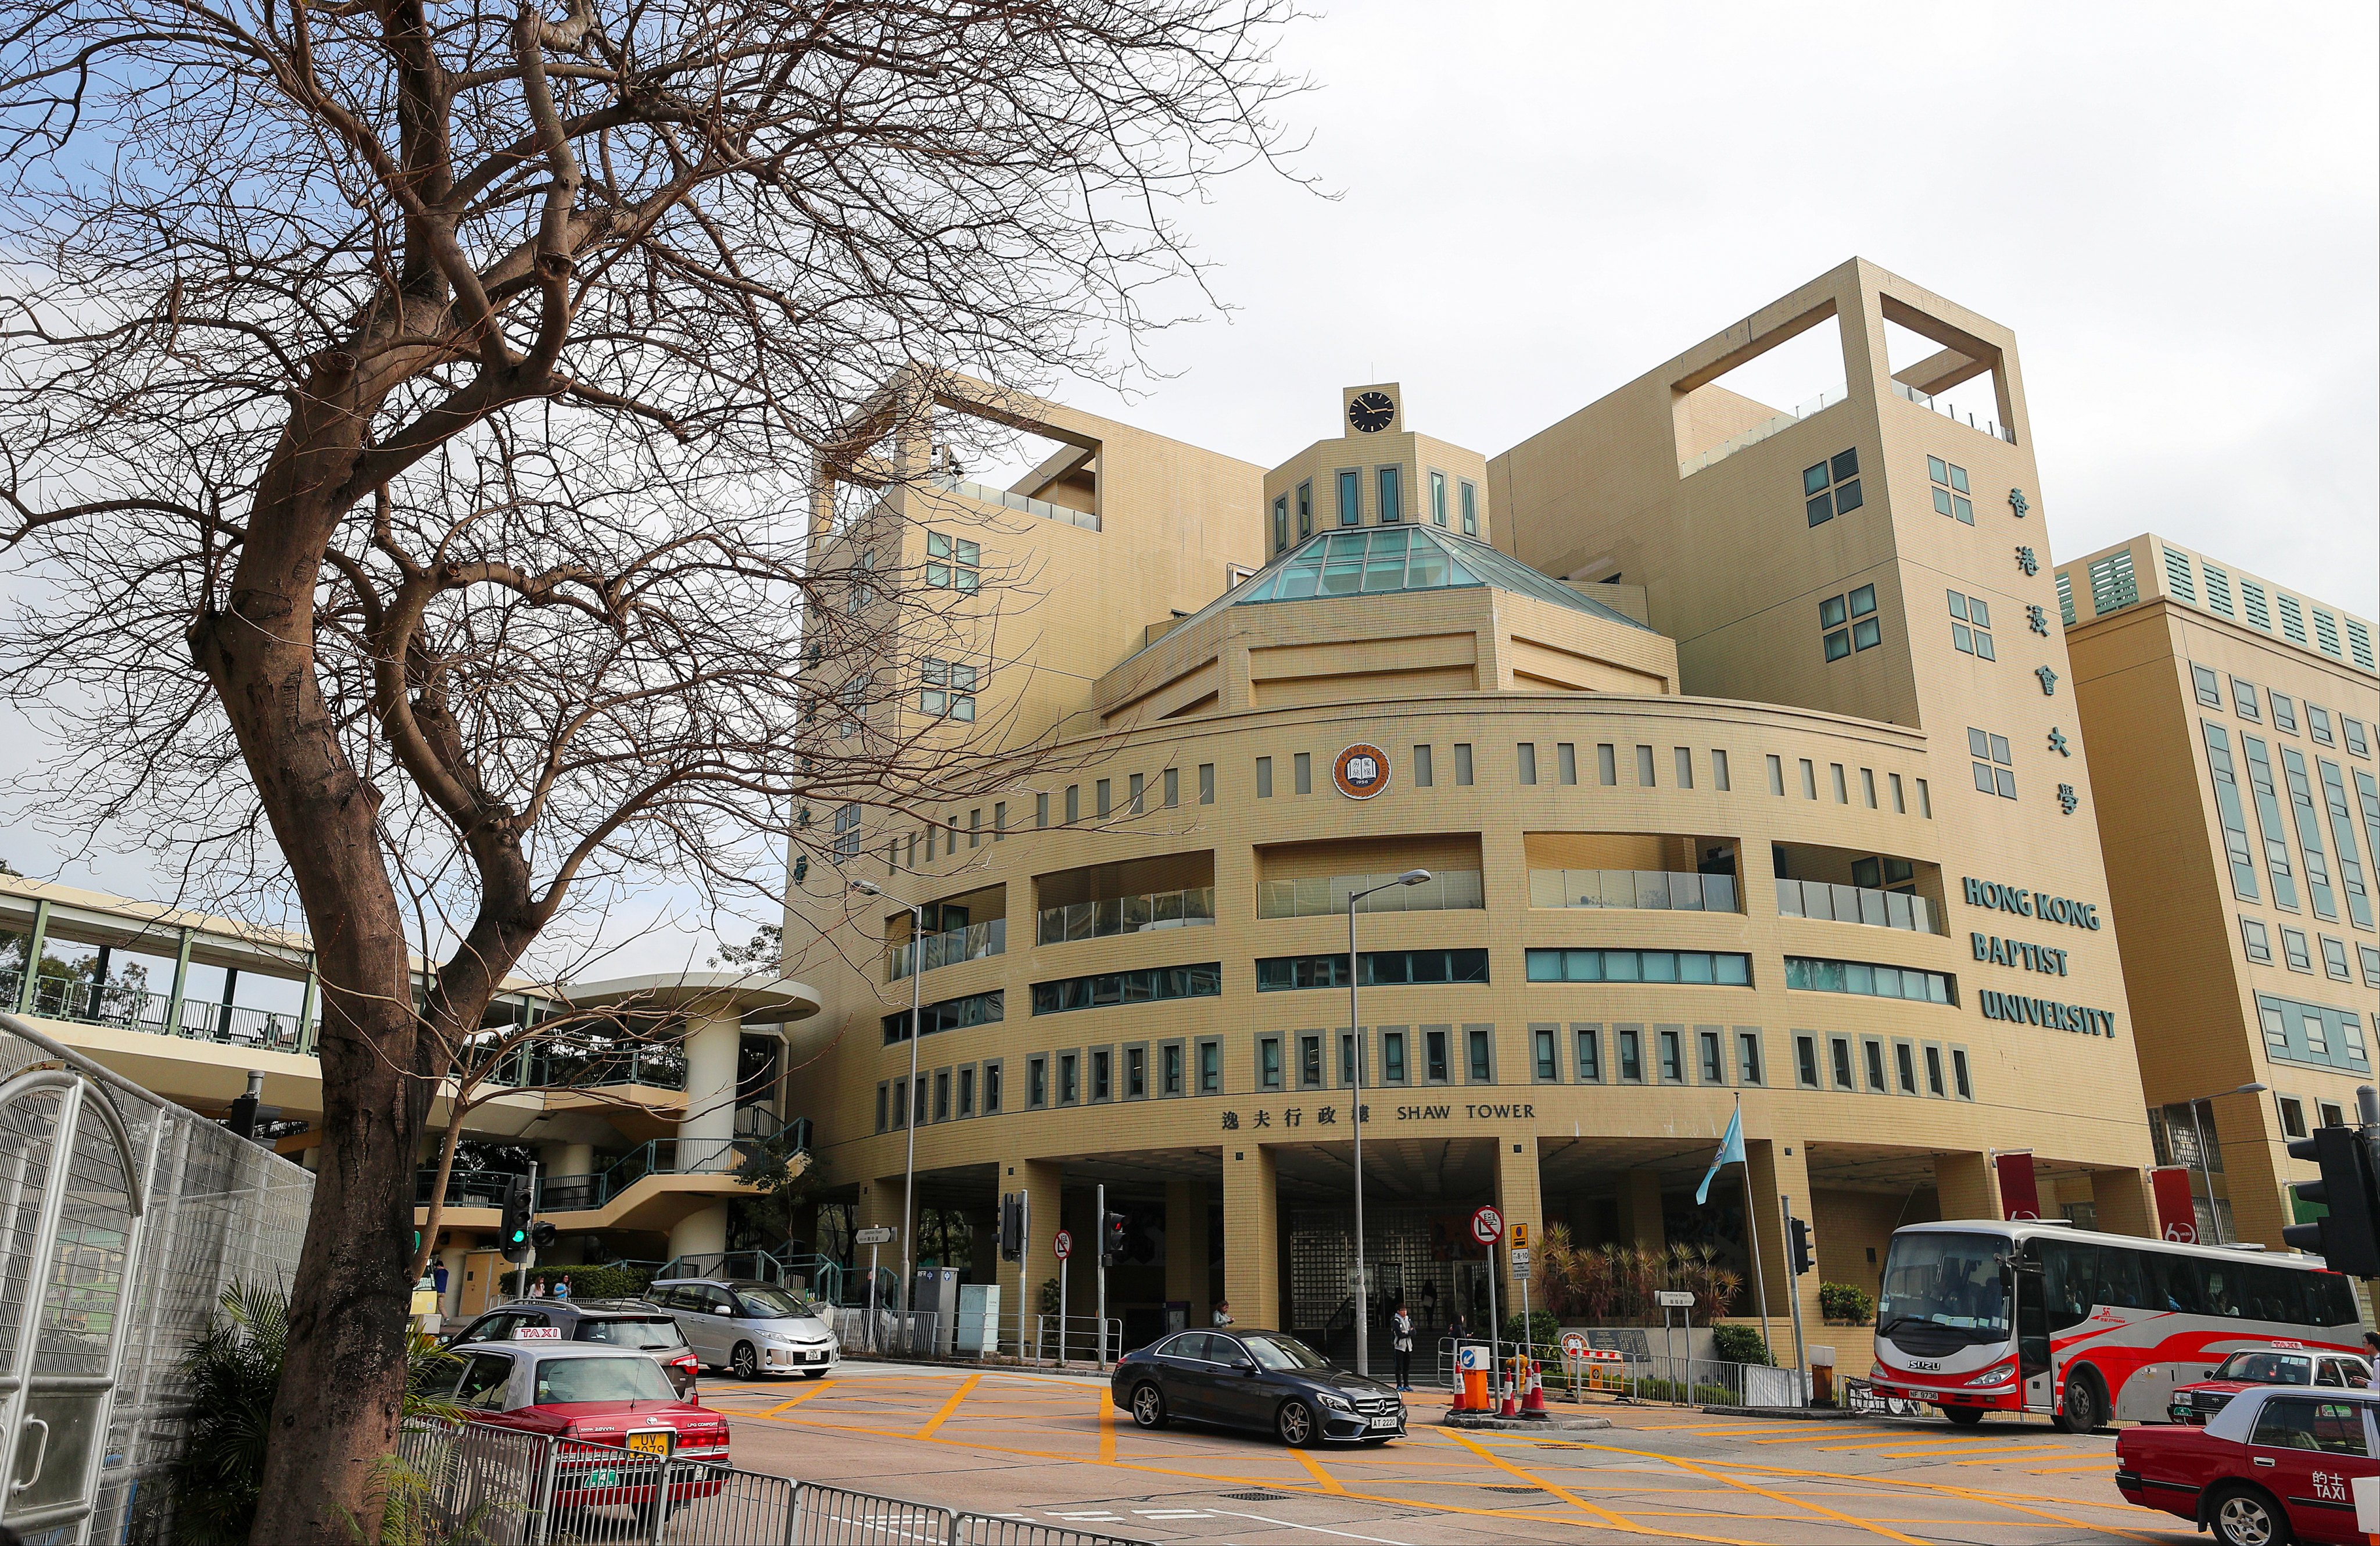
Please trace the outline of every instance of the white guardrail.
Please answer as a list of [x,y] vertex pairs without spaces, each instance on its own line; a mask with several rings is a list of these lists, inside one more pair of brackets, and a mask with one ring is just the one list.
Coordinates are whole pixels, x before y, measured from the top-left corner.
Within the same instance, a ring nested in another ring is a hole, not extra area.
[[450,1546],[563,1546],[571,1542],[637,1540],[656,1546],[1148,1546],[1148,1542],[999,1516],[989,1516],[734,1468],[707,1461],[589,1443],[481,1424],[415,1424],[401,1436],[401,1455],[421,1479],[418,1503],[425,1534]]

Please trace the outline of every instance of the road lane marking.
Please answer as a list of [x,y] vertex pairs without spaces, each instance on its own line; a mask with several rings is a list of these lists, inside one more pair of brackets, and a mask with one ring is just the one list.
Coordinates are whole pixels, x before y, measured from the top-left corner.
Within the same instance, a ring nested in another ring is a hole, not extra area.
[[1788,1507],[1795,1507],[1858,1528],[1910,1546],[1927,1546],[1926,1542],[1889,1528],[1801,1498],[1766,1489],[1752,1482],[1730,1477],[1686,1459],[1612,1445],[1588,1444],[1583,1447],[1658,1460],[1677,1468],[1756,1495]]
[[1408,1543],[1337,1529],[1278,1519],[1239,1511],[1212,1510],[1216,1516],[1245,1518],[1276,1527],[1292,1528],[1368,1543],[1372,1546],[1408,1546]]
[[1326,1491],[1343,1495],[1346,1491],[1345,1486],[1330,1475],[1310,1453],[1303,1449],[1293,1449],[1290,1454],[1301,1462]]
[[833,1388],[835,1382],[832,1378],[820,1380],[792,1398],[754,1415],[762,1418],[774,1418],[777,1414],[797,1406],[828,1389]]
[[975,1390],[983,1378],[982,1373],[970,1374],[945,1401],[925,1426],[912,1436],[919,1440],[930,1439]]
[[1115,1419],[1116,1413],[1110,1388],[1104,1385],[1099,1388],[1098,1410],[1099,1440],[1099,1456],[1100,1463],[1111,1465],[1115,1463],[1117,1440]]

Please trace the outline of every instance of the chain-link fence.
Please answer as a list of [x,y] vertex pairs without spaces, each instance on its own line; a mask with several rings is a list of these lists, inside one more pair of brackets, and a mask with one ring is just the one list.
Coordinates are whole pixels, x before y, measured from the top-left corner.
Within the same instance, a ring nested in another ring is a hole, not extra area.
[[940,1506],[671,1456],[664,1452],[617,1448],[476,1423],[456,1428],[418,1423],[405,1436],[403,1453],[421,1489],[425,1523],[449,1546],[555,1546],[596,1540],[611,1546],[1145,1546],[1148,1543],[1007,1516],[960,1513]]
[[306,1171],[204,1118],[156,1097],[10,1015],[0,1014],[0,1453],[10,1468],[0,1519],[22,1534],[121,1541],[138,1514],[140,1534],[168,1537],[164,1474],[185,1442],[191,1399],[183,1360],[214,1317],[223,1290],[234,1282],[285,1285],[295,1272],[314,1183]]

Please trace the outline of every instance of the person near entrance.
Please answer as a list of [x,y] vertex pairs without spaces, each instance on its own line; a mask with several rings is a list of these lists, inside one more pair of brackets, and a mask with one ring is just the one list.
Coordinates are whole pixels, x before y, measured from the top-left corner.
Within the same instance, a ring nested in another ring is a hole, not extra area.
[[1395,1357],[1395,1382],[1400,1392],[1411,1392],[1411,1366],[1414,1343],[1415,1322],[1403,1298],[1401,1295],[1395,1302],[1390,1317],[1392,1345]]
[[1228,1300],[1222,1300],[1217,1302],[1212,1314],[1212,1325],[1219,1328],[1231,1326],[1234,1323]]

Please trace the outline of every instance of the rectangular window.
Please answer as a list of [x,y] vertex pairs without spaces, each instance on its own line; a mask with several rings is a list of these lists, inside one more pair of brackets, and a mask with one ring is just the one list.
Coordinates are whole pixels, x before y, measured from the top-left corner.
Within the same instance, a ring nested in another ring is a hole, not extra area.
[[1893,810],[1897,813],[1906,813],[1903,781],[1901,775],[1896,773],[1888,775]]
[[2188,555],[2171,548],[2163,548],[2163,554],[2168,590],[2176,598],[2185,602],[2195,602],[2197,598],[2191,562]]
[[1050,826],[1050,797],[1046,792],[1038,795],[1036,800],[1036,829],[1046,829]]
[[2262,723],[2257,690],[2254,685],[2232,676],[2230,682],[2234,708],[2239,717],[2253,723]]
[[927,536],[926,582],[929,587],[953,589],[971,594],[979,589],[980,547],[976,541],[953,538],[943,533],[929,530]]
[[1770,791],[1773,796],[1782,797],[1785,793],[1781,757],[1776,754],[1768,754],[1766,759]]
[[1412,759],[1415,783],[1417,787],[1434,787],[1433,749],[1428,743],[1414,746]]
[[1468,786],[1474,784],[1474,768],[1471,744],[1467,743],[1456,743],[1454,747],[1455,761],[1455,781],[1458,786]]
[[982,834],[981,808],[970,810],[968,836],[970,848],[979,846]]
[[1476,538],[1479,534],[1477,489],[1474,483],[1466,480],[1459,483],[1461,518],[1463,534]]
[[1408,1081],[1407,1048],[1406,1034],[1402,1029],[1384,1030],[1381,1035],[1382,1076],[1384,1084],[1403,1085]]
[[1597,779],[1600,785],[1609,787],[1617,785],[1616,746],[1607,743],[1597,745]]
[[2285,780],[2303,858],[2307,888],[2315,916],[2328,920],[2338,918],[2321,819],[2313,804],[2304,755],[2294,747],[2283,746],[2281,751]]
[[950,1120],[952,1108],[951,1101],[952,1091],[950,1071],[944,1070],[935,1073],[933,1088],[933,1121],[941,1122]]
[[1147,1048],[1134,1047],[1125,1051],[1125,1098],[1130,1099],[1145,1099],[1148,1094]]
[[1673,748],[1673,757],[1676,786],[1682,789],[1692,789],[1694,785],[1693,760],[1691,749],[1683,747]]
[[1062,1053],[1058,1055],[1058,1077],[1057,1102],[1062,1106],[1078,1104],[1081,1095],[1079,1053]]
[[[1524,952],[1527,980],[1534,982],[1652,982],[1694,985],[1750,986],[1749,956],[1741,953],[1639,949],[1531,949]],[[1458,950],[1449,954],[1459,957],[1466,953]]]
[[996,1060],[985,1063],[982,1073],[982,1090],[983,1111],[986,1115],[1000,1114],[1002,1109],[1004,1069],[1002,1063]]
[[2285,1138],[2301,1138],[2308,1136],[2302,1102],[2297,1098],[2284,1096],[2277,1099]]
[[888,1126],[888,1101],[889,1086],[880,1082],[876,1089],[875,1115],[875,1130],[880,1133],[886,1131]]
[[1271,757],[1258,757],[1256,765],[1256,790],[1257,798],[1271,798],[1273,794],[1272,761]]
[[957,1073],[957,1115],[962,1118],[971,1117],[974,1114],[976,1070],[973,1065],[960,1067]]
[[2302,931],[2285,927],[2281,931],[2286,962],[2290,969],[2309,973],[2313,970],[2312,958],[2308,938]]
[[1724,749],[1712,749],[1711,755],[1714,785],[1720,792],[1731,792],[1731,787],[1728,753]]
[[1635,748],[1636,775],[1637,785],[1641,787],[1655,787],[1653,751],[1651,747],[1640,745]]
[[2131,554],[2127,548],[2091,563],[2088,572],[2095,615],[2104,615],[2138,603],[2138,591]]
[[1949,610],[1953,619],[1951,628],[1954,649],[1987,660],[1996,660],[1988,604],[1985,598],[1948,591]]
[[1973,1098],[1967,1052],[1961,1048],[1952,1048],[1951,1060],[1955,1091],[1958,1099],[1970,1101]]
[[1559,1055],[1558,1027],[1551,1025],[1533,1025],[1530,1029],[1532,1046],[1532,1069],[1535,1079],[1541,1082],[1555,1081],[1559,1077]]
[[1354,469],[1342,469],[1337,474],[1338,522],[1342,528],[1361,525],[1360,500],[1360,471]]
[[1425,1061],[1425,1078],[1430,1084],[1446,1084],[1451,1077],[1449,1030],[1441,1029],[1427,1029],[1424,1033]]
[[1377,469],[1378,491],[1379,506],[1379,522],[1384,525],[1402,522],[1401,468],[1394,466],[1383,466]]
[[1820,1076],[1815,1037],[1806,1034],[1797,1034],[1794,1039],[1796,1080],[1799,1087],[1813,1090],[1820,1088]]
[[1038,1016],[1096,1008],[1220,995],[1220,963],[1202,963],[1184,966],[1147,968],[1037,982],[1032,986],[1032,1012]]
[[[2261,738],[2242,733],[2240,741],[2247,766],[2249,785],[2256,811],[2276,905],[2294,913],[2299,906],[2292,856],[2282,818],[2276,781],[2265,742]],[[2222,765],[2228,767],[2228,756]]]
[[1536,749],[1534,743],[1519,743],[1517,747],[1517,775],[1519,783],[1525,785],[1534,785],[1536,782]]
[[2294,700],[2289,696],[2277,692],[2268,692],[2268,700],[2272,712],[2272,722],[2276,728],[2295,734],[2299,729]]
[[1563,742],[1557,745],[1558,779],[1560,784],[1566,785],[1573,785],[1578,783],[1576,752],[1574,743]]
[[2271,964],[2273,958],[2270,946],[2269,932],[2265,924],[2259,920],[2242,916],[2239,920],[2240,926],[2244,949],[2249,960],[2262,964]]
[[2228,571],[2215,565],[2202,561],[2202,571],[2205,585],[2206,602],[2210,610],[2227,617],[2235,615]]
[[1044,1109],[1050,1104],[1049,1072],[1047,1054],[1036,1054],[1027,1059],[1028,1086],[1028,1109]]
[[1600,1082],[1602,1078],[1600,1053],[1600,1025],[1583,1024],[1572,1026],[1572,1038],[1577,1078],[1583,1082]]
[[1842,514],[1850,514],[1864,503],[1858,477],[1856,448],[1848,449],[1805,469],[1803,492],[1808,526],[1815,527]]
[[2326,746],[2335,745],[2329,711],[2310,701],[2305,704],[2309,732],[2313,739],[2319,744]]
[[1928,781],[1923,778],[1914,780],[1919,800],[1920,812],[1923,819],[1931,820],[1932,816]]
[[2190,666],[2197,700],[2202,705],[2219,710],[2224,706],[2217,676],[2211,668],[2193,663]]
[[[2341,767],[2334,761],[2317,759],[2317,767],[2322,786],[2321,800],[2330,818],[2331,835],[2337,846],[2341,888],[2347,895],[2350,918],[2355,927],[2368,930],[2374,927],[2374,918],[2362,859],[2359,852],[2354,818],[2348,798]],[[2380,851],[2374,851],[2374,862],[2380,864]]]
[[1299,796],[1309,795],[1312,791],[1312,757],[1310,753],[1300,752],[1293,755],[1294,792]]
[[1817,791],[1815,764],[1811,759],[1800,759],[1799,765],[1803,795],[1807,799],[1814,800],[1817,799]]
[[1289,507],[1288,496],[1284,494],[1275,498],[1272,508],[1272,518],[1274,547],[1276,554],[1284,551],[1290,543]]
[[2345,943],[2337,938],[2325,935],[2318,937],[2325,974],[2336,980],[2351,981],[2351,971]]
[[1280,1090],[1282,1086],[1282,1051],[1281,1038],[1276,1035],[1258,1038],[1257,1049],[1258,1088],[1264,1090]]
[[1111,808],[1111,779],[1101,778],[1096,782],[1096,813],[1099,818],[1104,819],[1110,815]]
[[1830,780],[1835,801],[1840,805],[1849,805],[1849,800],[1844,764],[1830,763]]
[[1970,726],[1967,732],[1970,756],[1978,760],[1971,763],[1975,787],[1981,792],[2012,799],[2016,797],[2011,749],[2006,737]]
[[1868,1038],[1863,1040],[1862,1048],[1867,1091],[1878,1093],[1887,1092],[1888,1089],[1886,1077],[1883,1042],[1879,1039]]
[[1352,1089],[1356,1082],[1354,1061],[1355,1055],[1354,1038],[1351,1033],[1342,1032],[1339,1037],[1339,1077],[1342,1088]]
[[1433,469],[1428,475],[1428,481],[1431,518],[1434,524],[1443,528],[1449,525],[1448,492],[1446,475]]
[[1160,1049],[1160,1093],[1166,1098],[1184,1094],[1184,1047],[1177,1042],[1164,1044]]
[[1918,1092],[1913,1047],[1908,1041],[1896,1041],[1894,1045],[1895,1067],[1900,1093],[1914,1095]]
[[1864,803],[1867,809],[1874,810],[1878,808],[1876,783],[1874,771],[1867,768],[1861,768],[1861,777]]
[[1954,464],[1949,464],[1941,458],[1929,456],[1927,461],[1933,505],[1938,513],[1971,526],[1974,525],[1974,510],[1969,496],[1971,491],[1966,469]]
[[1859,995],[1949,1005],[1956,1005],[1955,979],[1945,973],[1877,963],[1865,963],[1786,956],[1784,959],[1787,989],[1791,990]]
[[2359,943],[2357,948],[2362,980],[2367,987],[2380,988],[2380,948]]
[[1639,1084],[1644,1082],[1642,1049],[1642,1029],[1641,1026],[1622,1025],[1615,1028],[1619,1080],[1623,1083]]
[[1319,1089],[1323,1083],[1323,1055],[1321,1035],[1308,1031],[1298,1036],[1298,1066],[1299,1089]]
[[1945,1097],[1947,1093],[1945,1082],[1942,1052],[1939,1047],[1928,1044],[1925,1050],[1927,1087],[1928,1094],[1938,1098]]
[[2363,1017],[2361,1013],[2257,992],[2255,997],[2268,1056],[2277,1060],[2344,1069],[2368,1075],[2370,1067],[2363,1034]]
[[1677,1029],[1657,1029],[1657,1042],[1660,1080],[1664,1083],[1676,1084],[1684,1082],[1682,1035]]
[[1081,792],[1079,785],[1069,785],[1065,794],[1065,822],[1070,825],[1076,823],[1081,818]]
[[1465,1032],[1467,1057],[1467,1081],[1473,1083],[1493,1083],[1491,1039],[1489,1029],[1470,1026]]
[[1834,1089],[1849,1091],[1856,1089],[1851,1041],[1847,1037],[1831,1037],[1829,1041],[1830,1060]]
[[1700,1029],[1697,1034],[1700,1081],[1706,1085],[1718,1085],[1726,1082],[1721,1034],[1717,1029]]
[[1313,535],[1313,510],[1312,485],[1309,481],[1299,484],[1296,492],[1297,525],[1298,535],[1301,539]]
[[1167,768],[1163,773],[1163,803],[1166,808],[1178,808],[1180,801],[1180,780],[1178,768]]
[[2301,607],[2297,599],[2286,593],[2276,592],[2276,599],[2280,615],[2283,634],[2289,641],[2304,646],[2307,640]]
[[2345,1126],[2344,1110],[2340,1105],[2326,1102],[2319,1102],[2316,1106],[2322,1125],[2325,1126]]
[[2354,755],[2360,757],[2370,757],[2371,749],[2364,723],[2353,717],[2342,716],[2342,730],[2347,749]]
[[1220,1094],[1220,1042],[1213,1038],[1200,1041],[1197,1047],[1198,1071],[1198,1093],[1202,1095]]

